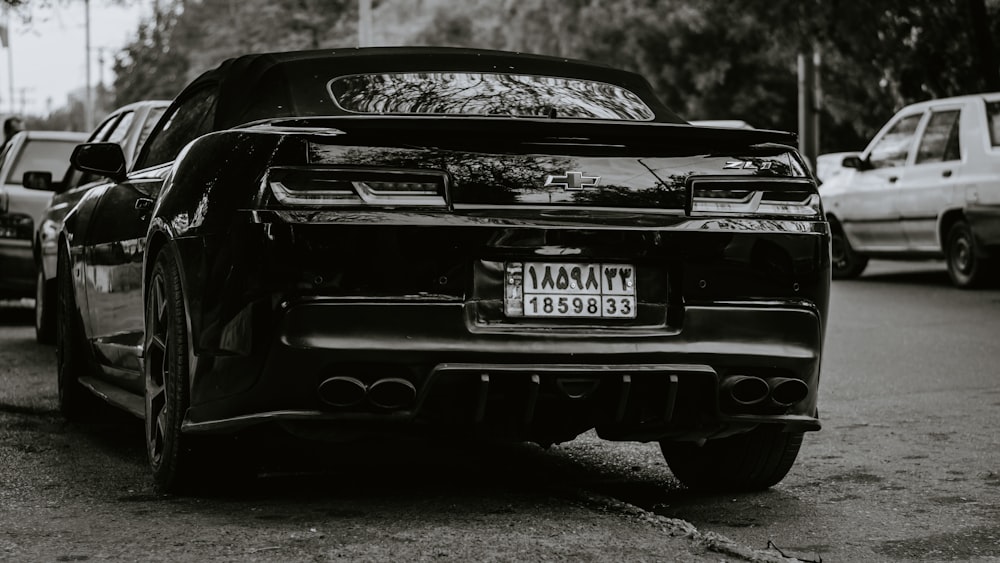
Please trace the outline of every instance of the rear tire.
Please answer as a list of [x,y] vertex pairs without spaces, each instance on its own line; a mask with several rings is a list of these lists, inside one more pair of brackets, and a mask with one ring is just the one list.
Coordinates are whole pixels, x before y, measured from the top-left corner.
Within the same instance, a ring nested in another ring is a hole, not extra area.
[[840,224],[835,221],[831,221],[831,260],[832,278],[837,279],[851,279],[859,277],[867,267],[869,258],[856,252],[851,245]]
[[147,453],[156,488],[162,492],[178,494],[219,492],[242,486],[251,475],[232,439],[228,437],[204,437],[182,432],[183,419],[190,404],[190,367],[191,349],[186,323],[186,308],[177,261],[169,250],[164,250],[156,256],[146,295],[145,324],[145,421]]
[[661,442],[661,450],[668,465],[675,476],[684,485],[692,489],[710,491],[756,491],[766,489],[781,481],[793,465],[802,442],[803,432],[782,432],[780,428],[761,426],[749,432],[706,442],[702,445],[688,442]]
[[946,239],[945,251],[948,274],[955,286],[962,289],[968,289],[981,287],[991,280],[995,273],[993,263],[977,256],[974,237],[969,224],[964,221],[957,221],[949,230]]
[[168,251],[163,251],[156,258],[146,297],[145,322],[145,419],[147,451],[155,485],[164,492],[181,492],[190,487],[196,470],[195,455],[181,431],[182,420],[189,403],[188,345],[183,298],[176,262]]
[[72,269],[68,253],[65,249],[61,249],[58,256],[57,270],[58,298],[56,341],[57,353],[57,375],[58,405],[61,412],[67,420],[76,421],[88,420],[96,416],[104,406],[93,394],[80,383],[80,379],[89,375],[90,363],[81,317],[76,305]]
[[43,344],[54,344],[56,339],[56,310],[58,302],[58,288],[56,280],[46,280],[42,268],[38,265],[36,276],[35,307],[35,333],[37,342]]

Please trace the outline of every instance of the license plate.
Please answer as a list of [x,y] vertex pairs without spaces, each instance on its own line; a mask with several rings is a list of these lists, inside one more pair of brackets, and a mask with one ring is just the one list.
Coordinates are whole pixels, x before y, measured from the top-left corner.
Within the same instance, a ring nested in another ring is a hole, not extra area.
[[601,318],[636,318],[636,271],[634,265],[618,263],[509,262],[505,267],[505,288],[504,309],[507,317]]

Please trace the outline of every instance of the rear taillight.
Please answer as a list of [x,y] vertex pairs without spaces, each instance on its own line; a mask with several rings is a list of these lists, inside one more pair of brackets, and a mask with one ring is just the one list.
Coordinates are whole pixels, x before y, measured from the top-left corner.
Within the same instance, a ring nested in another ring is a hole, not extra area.
[[757,215],[793,217],[822,217],[821,200],[814,183],[807,179],[744,177],[725,177],[691,177],[688,183],[690,192],[688,213],[693,216],[739,215]]
[[444,207],[447,203],[447,176],[444,172],[402,169],[333,168],[319,167],[311,168],[273,168],[268,171],[266,182],[273,200],[264,204],[293,207],[308,206],[324,207],[331,206],[369,206]]
[[22,214],[14,214],[0,213],[0,238],[32,240],[33,236],[33,221],[30,216]]

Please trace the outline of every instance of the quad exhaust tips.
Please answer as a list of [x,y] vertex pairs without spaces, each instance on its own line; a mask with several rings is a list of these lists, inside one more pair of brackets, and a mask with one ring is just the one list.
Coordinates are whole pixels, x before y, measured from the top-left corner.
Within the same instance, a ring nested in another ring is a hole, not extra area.
[[770,391],[769,397],[771,402],[776,405],[784,407],[790,406],[806,398],[810,389],[802,380],[790,378],[774,377],[767,380]]
[[341,408],[354,407],[365,401],[374,406],[382,409],[391,410],[404,408],[412,405],[416,397],[416,389],[413,384],[403,378],[386,378],[380,379],[369,385],[355,378],[346,376],[335,376],[327,379],[320,383],[318,389],[319,398],[325,403],[331,406]]
[[754,405],[762,402],[767,398],[769,391],[768,383],[764,379],[753,376],[731,376],[723,380],[721,387],[723,395],[739,405]]
[[360,403],[364,400],[367,393],[367,388],[365,384],[356,378],[350,377],[338,376],[329,378],[320,383],[318,390],[320,399],[327,404],[336,407],[349,407],[354,406]]
[[368,387],[367,398],[370,403],[378,407],[389,410],[399,409],[411,405],[416,397],[416,388],[408,381],[401,378],[384,378],[376,381]]
[[725,378],[720,387],[722,395],[737,404],[745,406],[755,405],[768,401],[774,406],[788,407],[806,398],[809,391],[808,386],[801,380],[792,378],[774,377],[765,379],[754,376],[735,375]]

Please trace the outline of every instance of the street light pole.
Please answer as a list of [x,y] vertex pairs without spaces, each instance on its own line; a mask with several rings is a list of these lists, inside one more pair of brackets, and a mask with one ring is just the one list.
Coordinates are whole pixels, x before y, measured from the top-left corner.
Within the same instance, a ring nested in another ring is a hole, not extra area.
[[84,116],[85,120],[84,128],[87,132],[93,129],[93,125],[94,117],[91,81],[91,42],[90,19],[90,0],[85,0],[85,40],[86,76]]
[[14,31],[11,29],[10,6],[5,3],[4,10],[4,38],[8,61],[9,98],[10,114],[15,113],[15,100],[14,95],[15,91],[13,66],[14,62],[12,51],[11,39]]

